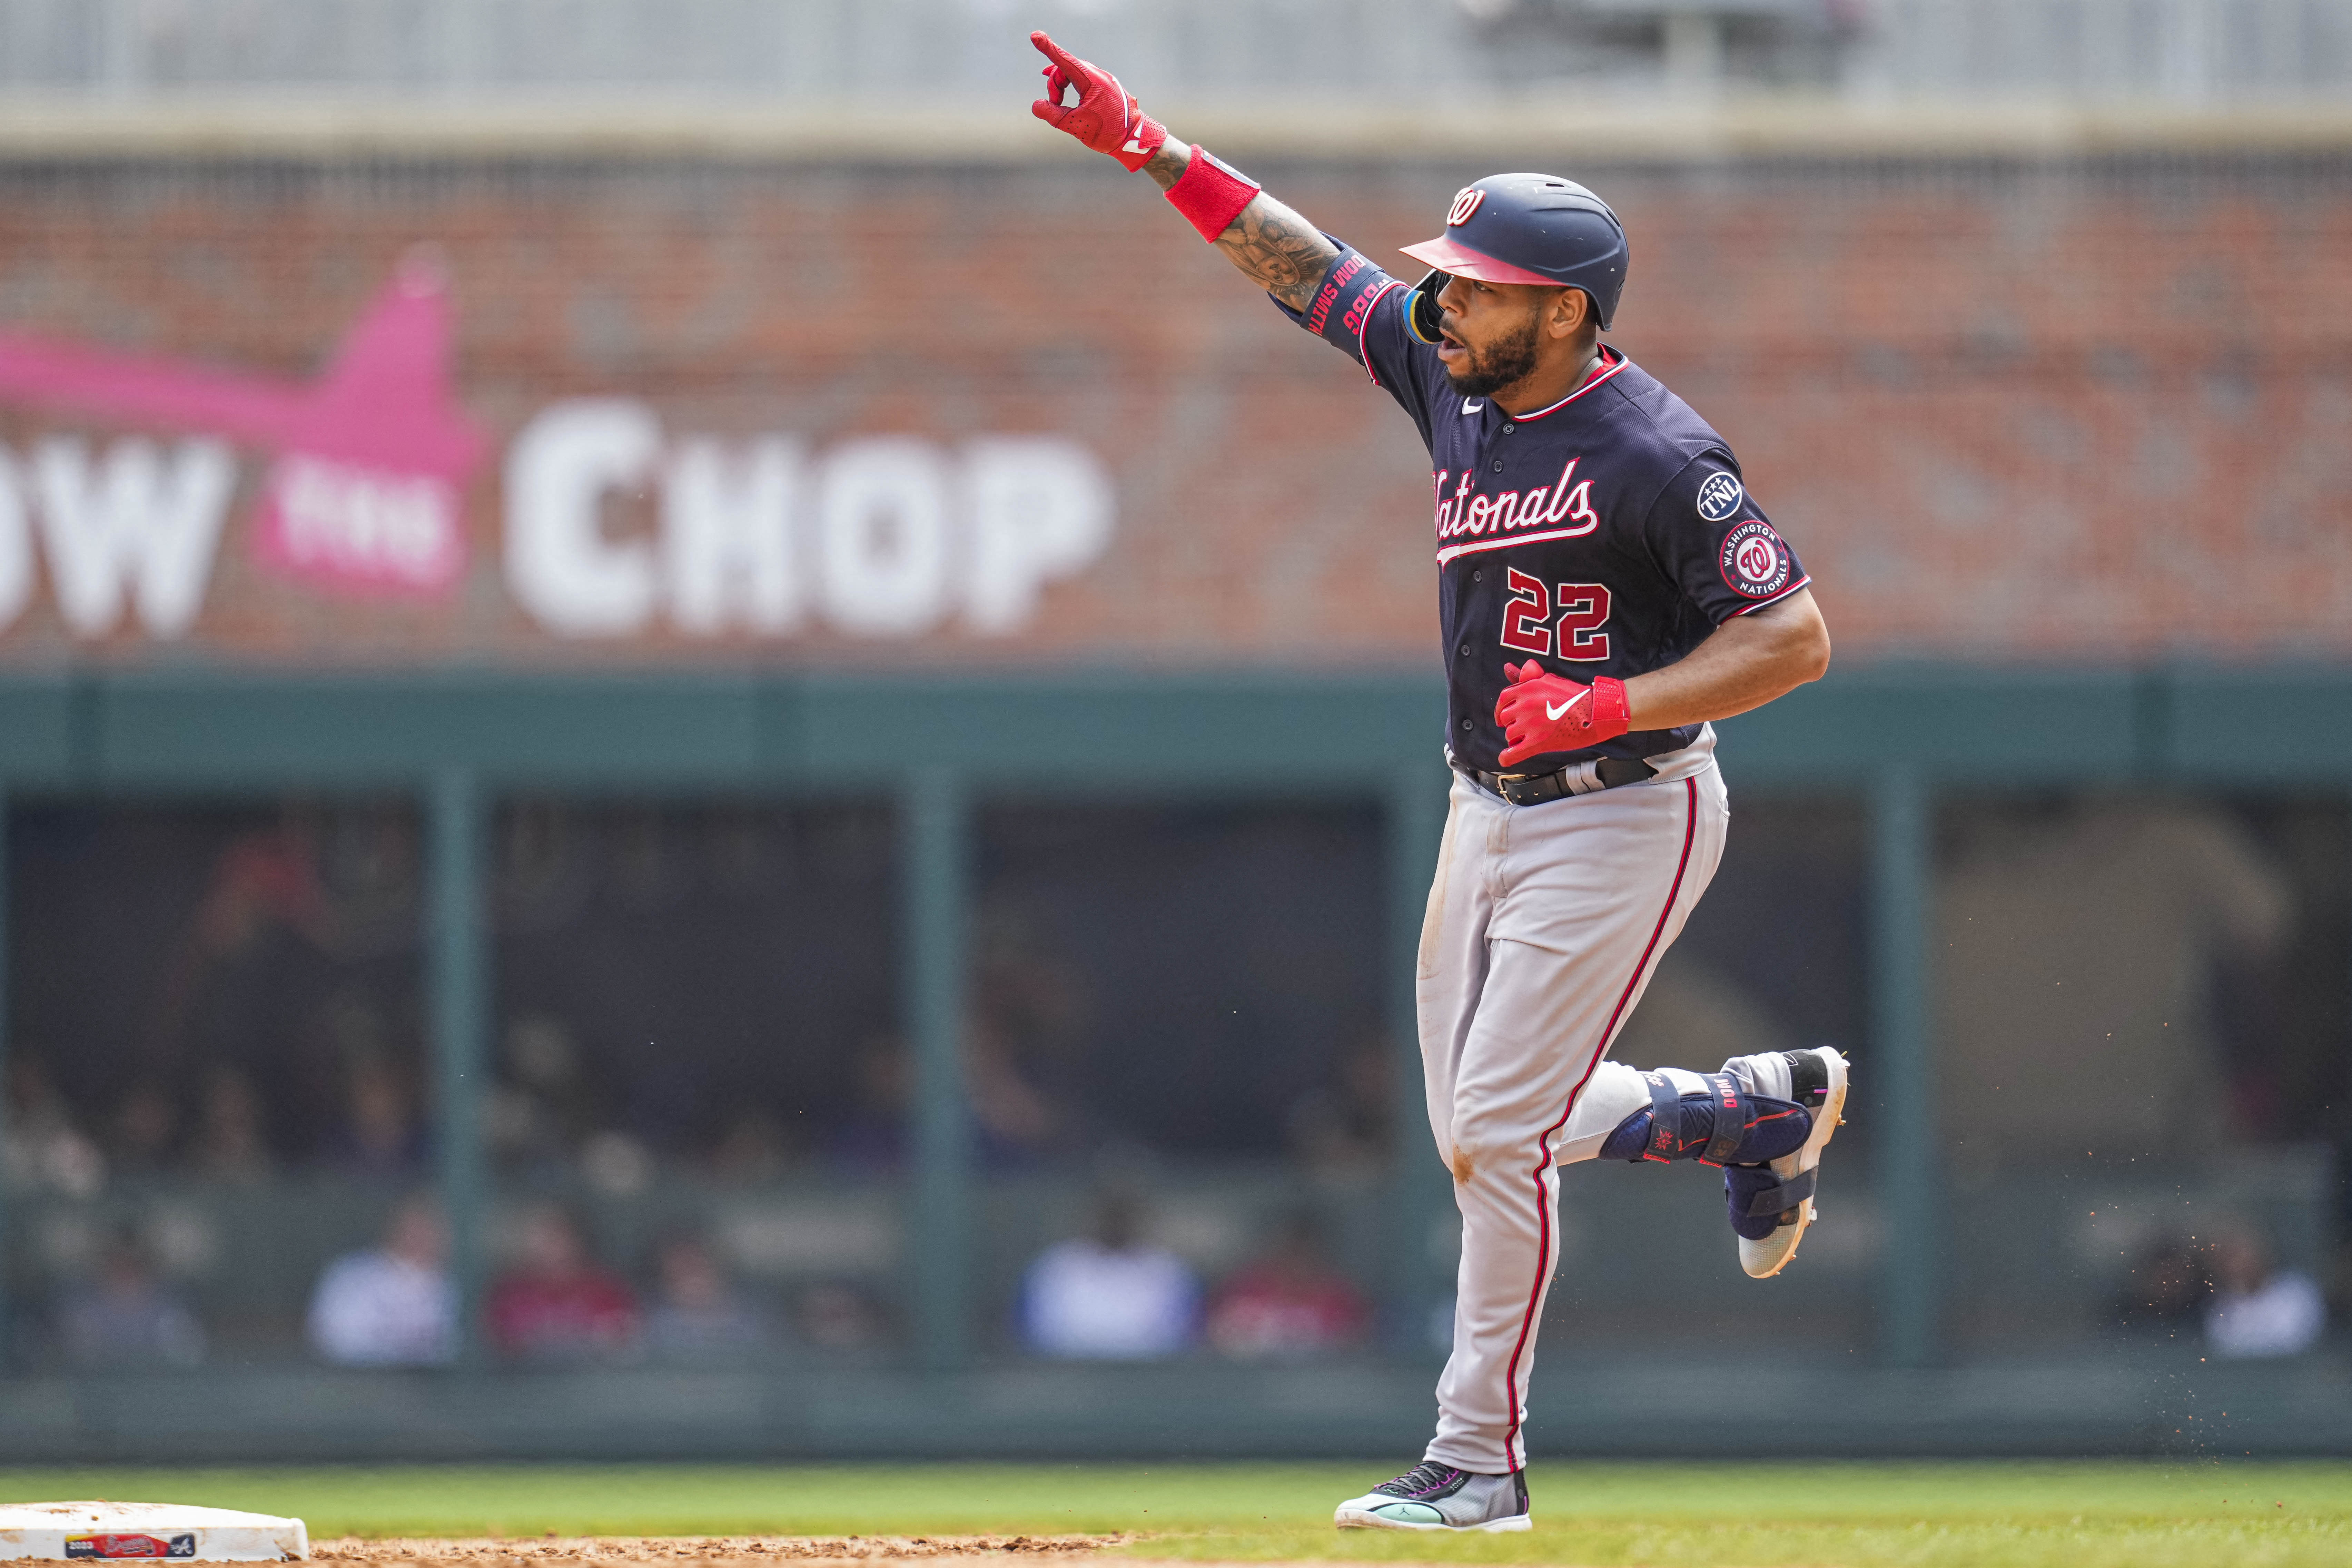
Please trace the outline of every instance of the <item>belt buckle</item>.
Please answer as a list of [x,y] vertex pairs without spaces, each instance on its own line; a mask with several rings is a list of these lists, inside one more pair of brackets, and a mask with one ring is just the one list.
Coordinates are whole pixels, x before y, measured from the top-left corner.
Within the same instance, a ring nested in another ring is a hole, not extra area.
[[1521,785],[1534,784],[1545,775],[1536,774],[1498,774],[1496,776],[1502,796],[1509,804],[1521,806],[1535,803],[1531,799],[1522,798],[1518,792]]

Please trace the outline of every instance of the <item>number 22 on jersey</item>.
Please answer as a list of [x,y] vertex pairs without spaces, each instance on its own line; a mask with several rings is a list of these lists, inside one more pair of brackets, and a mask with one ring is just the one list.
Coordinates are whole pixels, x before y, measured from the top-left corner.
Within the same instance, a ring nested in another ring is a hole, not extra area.
[[1549,589],[1539,580],[1516,569],[1508,569],[1506,580],[1510,597],[1503,617],[1500,643],[1507,647],[1571,661],[1604,661],[1611,657],[1610,637],[1601,628],[1610,617],[1611,595],[1604,584],[1562,583]]

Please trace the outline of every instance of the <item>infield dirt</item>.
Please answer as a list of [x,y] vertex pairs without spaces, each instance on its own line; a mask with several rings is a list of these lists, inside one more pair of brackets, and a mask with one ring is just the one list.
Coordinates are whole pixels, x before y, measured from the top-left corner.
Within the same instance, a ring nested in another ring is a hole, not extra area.
[[509,1538],[460,1540],[342,1538],[312,1542],[312,1560],[379,1568],[554,1568],[565,1564],[595,1564],[599,1568],[677,1568],[690,1563],[700,1568],[754,1568],[777,1562],[866,1563],[923,1560],[932,1568],[1024,1554],[1074,1555],[1121,1544],[1134,1537],[1118,1533],[1058,1535],[791,1536]]

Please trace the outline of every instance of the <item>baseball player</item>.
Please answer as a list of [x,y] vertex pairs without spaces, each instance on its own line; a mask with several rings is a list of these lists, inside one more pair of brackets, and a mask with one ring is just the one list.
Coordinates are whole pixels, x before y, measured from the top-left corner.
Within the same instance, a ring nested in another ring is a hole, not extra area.
[[1439,1424],[1422,1465],[1338,1507],[1339,1526],[1496,1531],[1529,1528],[1523,1426],[1534,1346],[1551,1272],[1560,1166],[1587,1159],[1698,1160],[1722,1168],[1741,1266],[1758,1279],[1780,1271],[1813,1219],[1817,1165],[1846,1098],[1847,1063],[1830,1048],[1737,1057],[1714,1074],[1607,1062],[1608,1047],[1714,873],[1725,842],[1728,808],[1709,721],[1752,710],[1824,673],[1830,643],[1801,563],[1748,491],[1728,445],[1679,398],[1602,342],[1627,278],[1627,240],[1612,209],[1580,184],[1541,174],[1501,174],[1461,190],[1438,237],[1403,250],[1431,271],[1409,286],[1309,224],[1213,154],[1170,138],[1110,74],[1032,34],[1049,63],[1035,116],[1154,179],[1185,217],[1294,320],[1348,355],[1412,417],[1430,455],[1440,625],[1450,693],[1445,743],[1455,781],[1418,956],[1419,1025],[1430,1120],[1464,1222],[1453,1350],[1438,1386]]

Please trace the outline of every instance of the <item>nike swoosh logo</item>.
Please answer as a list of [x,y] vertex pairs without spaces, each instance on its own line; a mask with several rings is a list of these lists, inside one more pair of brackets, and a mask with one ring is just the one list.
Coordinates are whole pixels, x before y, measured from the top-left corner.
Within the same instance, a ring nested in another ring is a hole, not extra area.
[[1556,706],[1546,703],[1547,720],[1556,721],[1579,701],[1590,694],[1589,689],[1585,691],[1581,691],[1566,701]]

